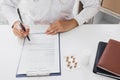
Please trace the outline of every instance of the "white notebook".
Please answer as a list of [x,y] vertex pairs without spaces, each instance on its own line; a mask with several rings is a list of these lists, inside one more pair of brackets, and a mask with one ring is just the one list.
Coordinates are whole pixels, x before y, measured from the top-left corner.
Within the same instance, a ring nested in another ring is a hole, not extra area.
[[16,77],[34,76],[43,76],[48,75],[48,76],[52,74],[60,74],[61,70],[60,72],[60,53],[59,49],[60,51],[59,44],[59,34],[55,35],[47,35],[43,33],[33,33],[29,35],[29,36],[31,40],[32,41],[28,41],[27,38],[24,40],[23,47],[20,60],[18,68]]

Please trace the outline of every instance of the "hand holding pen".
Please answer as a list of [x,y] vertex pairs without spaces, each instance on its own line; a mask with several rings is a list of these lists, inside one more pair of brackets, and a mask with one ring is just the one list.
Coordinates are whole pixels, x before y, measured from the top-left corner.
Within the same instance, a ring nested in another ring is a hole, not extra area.
[[30,38],[28,36],[29,32],[29,30],[30,30],[28,26],[24,25],[18,21],[16,21],[13,25],[13,33],[20,38],[28,37],[26,38],[30,41]]
[[22,38],[27,37],[27,38],[30,42],[30,39],[28,35],[29,33],[29,29],[30,31],[29,27],[22,24],[23,23],[22,16],[21,16],[19,8],[17,10],[19,17],[21,21],[20,23],[20,21],[16,21],[13,25],[12,27],[13,29],[14,34],[19,37]]

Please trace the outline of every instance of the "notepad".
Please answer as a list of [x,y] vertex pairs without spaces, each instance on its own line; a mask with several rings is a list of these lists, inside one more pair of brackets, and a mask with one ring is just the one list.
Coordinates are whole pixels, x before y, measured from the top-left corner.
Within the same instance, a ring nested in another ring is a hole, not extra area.
[[106,49],[104,48],[108,45],[106,44],[108,43],[100,41],[98,45],[96,56],[93,69],[93,72],[97,74],[105,76],[116,79],[120,79],[120,77],[113,74],[109,72],[98,67],[97,66],[98,63],[100,58],[101,58],[102,55],[104,50]]
[[115,40],[113,40],[111,39],[108,43],[99,61],[97,66],[102,69],[107,71],[115,75],[120,76],[120,42],[119,42]]
[[60,55],[59,38],[59,34],[53,35],[47,35],[43,33],[33,33],[28,36],[31,38],[31,41],[29,41],[26,39],[24,40],[23,47],[21,54],[20,62],[18,68],[17,75],[16,75],[17,77],[34,76],[48,76],[54,74],[59,74],[61,73],[60,68]]

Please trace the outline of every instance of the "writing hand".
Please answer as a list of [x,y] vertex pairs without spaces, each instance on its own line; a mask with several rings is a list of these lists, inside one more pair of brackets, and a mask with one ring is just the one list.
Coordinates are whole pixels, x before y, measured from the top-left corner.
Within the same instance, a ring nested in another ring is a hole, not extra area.
[[29,33],[30,30],[28,26],[24,25],[24,26],[26,30],[25,32],[23,29],[19,26],[21,26],[19,21],[16,21],[13,25],[13,32],[17,37],[22,38],[26,37]]

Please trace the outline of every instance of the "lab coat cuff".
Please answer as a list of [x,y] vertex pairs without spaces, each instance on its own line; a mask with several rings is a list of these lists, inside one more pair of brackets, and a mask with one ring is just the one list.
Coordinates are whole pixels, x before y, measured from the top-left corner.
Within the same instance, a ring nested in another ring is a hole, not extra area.
[[83,18],[80,18],[77,14],[74,18],[77,22],[79,26],[83,24],[84,22],[85,21],[81,19]]

